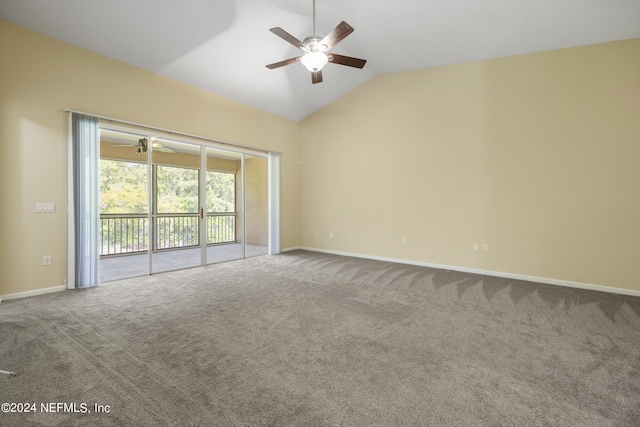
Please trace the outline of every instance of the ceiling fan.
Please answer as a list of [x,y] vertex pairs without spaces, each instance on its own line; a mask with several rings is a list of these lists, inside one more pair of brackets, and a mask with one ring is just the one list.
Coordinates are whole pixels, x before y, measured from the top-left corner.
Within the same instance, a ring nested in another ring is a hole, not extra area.
[[298,39],[279,27],[271,28],[270,31],[296,47],[303,51],[304,55],[267,65],[265,66],[270,69],[274,69],[300,61],[312,74],[312,84],[323,82],[322,72],[322,68],[329,62],[336,64],[354,67],[361,69],[365,66],[366,60],[330,53],[328,51],[354,31],[353,27],[343,21],[330,33],[323,38],[316,35],[316,23],[315,0],[313,0],[313,35],[306,37],[302,42]]
[[[139,146],[136,153],[140,155],[148,153],[148,143],[147,138],[143,138],[138,141]],[[152,137],[152,147],[153,151],[165,152],[166,153],[175,153],[175,151],[165,147],[160,143],[154,142]]]
[[[136,152],[138,155],[147,154],[148,150],[148,141],[146,137],[139,139],[137,144],[133,144],[138,146]],[[156,151],[170,153],[175,153],[175,151],[171,149],[165,147],[160,143],[154,142],[152,137],[152,145],[153,151]],[[132,144],[119,144],[121,145],[116,145],[116,147],[132,147]]]

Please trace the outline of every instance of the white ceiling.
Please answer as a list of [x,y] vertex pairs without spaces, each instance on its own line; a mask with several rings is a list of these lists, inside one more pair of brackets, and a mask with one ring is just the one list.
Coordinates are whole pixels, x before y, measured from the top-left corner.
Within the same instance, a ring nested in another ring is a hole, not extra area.
[[640,0],[394,0],[316,0],[318,36],[324,36],[343,20],[356,29],[353,33],[331,50],[335,53],[366,59],[368,64],[362,70],[329,63],[323,71],[324,82],[312,86],[310,73],[299,63],[273,70],[266,69],[266,64],[298,56],[299,50],[267,30],[279,26],[301,40],[312,33],[312,0],[0,0],[0,17],[67,42],[210,91],[226,97],[297,121],[304,118],[378,74],[458,63],[640,37]]

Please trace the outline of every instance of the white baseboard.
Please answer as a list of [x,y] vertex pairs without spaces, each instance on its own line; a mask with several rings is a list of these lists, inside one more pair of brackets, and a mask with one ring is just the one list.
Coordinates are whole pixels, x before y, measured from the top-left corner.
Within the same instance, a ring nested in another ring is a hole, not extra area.
[[16,299],[45,294],[62,291],[68,289],[63,285],[58,286],[33,290],[29,291],[3,295],[0,296],[0,301],[5,300],[9,300]]
[[296,247],[296,249],[353,257],[384,261],[412,265],[464,272],[526,281],[547,284],[611,293],[640,297],[640,291],[615,287],[556,279],[501,272],[447,265],[384,257],[346,252],[329,250],[309,247]]
[[[640,291],[601,285],[532,276],[471,268],[431,263],[408,260],[347,252],[300,246],[281,249],[283,253],[299,249],[316,252],[383,261],[441,269],[457,271],[520,280],[590,290],[640,297]],[[9,300],[51,293],[66,290],[66,286],[62,285],[58,286],[22,292],[12,294],[0,295],[0,303],[4,300]]]

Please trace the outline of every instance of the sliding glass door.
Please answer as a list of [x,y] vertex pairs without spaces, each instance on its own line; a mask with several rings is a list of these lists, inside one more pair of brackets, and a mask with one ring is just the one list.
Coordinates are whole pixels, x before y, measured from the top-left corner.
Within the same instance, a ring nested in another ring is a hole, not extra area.
[[154,273],[192,267],[202,265],[200,226],[200,199],[201,195],[200,182],[200,146],[159,138],[152,138],[149,150],[150,165],[152,173],[151,192],[152,198],[151,222],[153,229],[153,238],[151,270]]
[[149,250],[151,241],[150,234],[149,209],[150,203],[149,183],[150,175],[146,157],[137,152],[141,146],[139,141],[144,141],[145,135],[101,129],[100,134],[100,186],[99,190],[100,222],[100,278],[101,282],[149,274]]
[[101,130],[100,188],[101,224],[101,282],[239,259],[268,253],[269,188],[268,183],[269,174],[267,157],[222,149],[148,133],[130,132],[121,128],[104,126]]
[[244,257],[243,245],[242,210],[243,201],[242,180],[242,154],[223,151],[212,148],[206,148],[206,196],[205,200],[206,224],[206,264],[240,259]]

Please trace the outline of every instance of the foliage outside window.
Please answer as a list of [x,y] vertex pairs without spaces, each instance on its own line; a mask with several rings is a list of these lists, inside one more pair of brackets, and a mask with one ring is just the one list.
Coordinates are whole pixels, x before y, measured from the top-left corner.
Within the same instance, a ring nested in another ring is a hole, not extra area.
[[235,212],[235,174],[231,173],[214,171],[207,171],[207,212],[227,213],[231,212]]
[[195,169],[157,165],[157,203],[158,213],[197,213],[199,210],[198,191],[199,187],[199,171]]
[[147,165],[142,163],[129,162],[101,159],[100,164],[100,212],[103,214],[144,214],[148,212],[147,174]]

